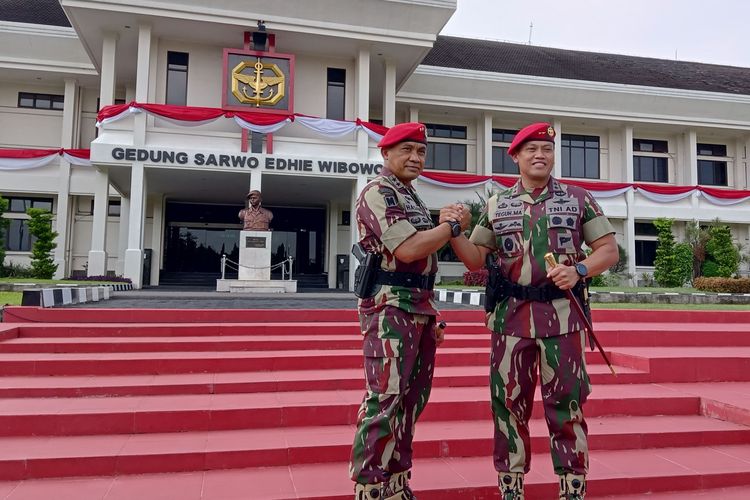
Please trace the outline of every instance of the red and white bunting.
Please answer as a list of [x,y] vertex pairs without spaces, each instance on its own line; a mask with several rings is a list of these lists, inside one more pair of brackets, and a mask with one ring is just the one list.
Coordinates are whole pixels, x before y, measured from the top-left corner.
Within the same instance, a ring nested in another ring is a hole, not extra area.
[[92,166],[89,157],[89,150],[75,149],[0,149],[0,170],[7,171],[24,170],[38,168],[46,166],[52,163],[62,155],[69,162],[74,165],[81,166]]

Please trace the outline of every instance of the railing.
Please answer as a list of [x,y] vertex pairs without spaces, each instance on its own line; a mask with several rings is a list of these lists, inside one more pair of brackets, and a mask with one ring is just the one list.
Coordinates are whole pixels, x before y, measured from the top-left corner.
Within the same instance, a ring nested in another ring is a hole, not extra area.
[[273,265],[256,267],[243,265],[233,261],[226,256],[226,254],[222,254],[221,263],[221,279],[225,280],[225,272],[227,267],[232,270],[239,272],[239,268],[252,269],[269,269],[272,271],[281,268],[281,280],[292,280],[292,274],[293,258],[290,256],[285,260],[279,263]]

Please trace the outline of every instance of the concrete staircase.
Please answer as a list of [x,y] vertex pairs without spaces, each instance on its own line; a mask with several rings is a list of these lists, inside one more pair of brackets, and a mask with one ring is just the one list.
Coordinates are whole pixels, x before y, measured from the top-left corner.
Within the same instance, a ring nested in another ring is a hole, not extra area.
[[[18,307],[5,309],[5,323],[0,324],[0,500],[88,499],[344,499],[353,496],[346,463],[353,435],[357,405],[362,398],[361,343],[354,310],[186,310],[42,309]],[[594,391],[586,407],[592,453],[588,499],[620,495],[625,498],[750,498],[750,312],[600,311],[594,314],[599,337],[615,364],[618,376],[611,375],[597,353],[586,353]],[[489,339],[479,311],[453,310],[443,314],[449,325],[447,342],[439,349],[432,398],[417,428],[413,486],[421,500],[497,498],[491,455],[492,435],[487,383]],[[532,428],[533,466],[526,483],[528,500],[555,498],[556,482],[548,452],[549,443],[538,396]]]

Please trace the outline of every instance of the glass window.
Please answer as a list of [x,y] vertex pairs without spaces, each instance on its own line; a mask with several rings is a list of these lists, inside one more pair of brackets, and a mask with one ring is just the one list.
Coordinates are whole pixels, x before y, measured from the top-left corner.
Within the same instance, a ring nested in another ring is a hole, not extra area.
[[654,267],[657,246],[658,245],[656,240],[635,240],[636,266]]
[[187,87],[188,61],[189,57],[188,53],[176,52],[167,52],[167,65],[166,104],[175,105],[187,105]]
[[[431,141],[427,145],[427,158],[426,162],[427,168],[439,170],[460,171],[466,171],[467,145],[460,143]],[[465,140],[467,136],[467,128],[464,126],[444,125],[438,124],[426,124],[427,135],[436,139],[454,139]]]
[[9,251],[17,251],[26,252],[31,251],[34,240],[29,232],[27,219],[10,219],[9,222],[4,239],[5,243],[5,249]]
[[426,124],[427,133],[428,137],[458,139],[467,139],[467,127],[463,126],[444,125],[434,124]]
[[698,183],[702,185],[706,185],[727,186],[727,162],[723,161],[698,160]]
[[561,142],[562,150],[562,177],[586,178],[595,179],[599,179],[599,137],[579,135],[563,134]]
[[346,70],[337,68],[327,68],[327,98],[326,107],[327,105],[326,116],[328,119],[343,120],[345,115],[345,94]]
[[467,148],[465,144],[437,143],[427,143],[427,155],[426,164],[427,168],[438,170],[466,171],[466,156]]
[[21,198],[9,197],[9,208],[8,212],[17,213],[26,213],[27,208],[38,208],[49,211],[51,212],[53,204],[52,199],[34,198]]
[[500,142],[511,143],[517,132],[517,130],[499,129],[492,129],[492,142]]
[[507,153],[509,147],[497,146],[493,146],[492,151],[492,173],[517,175],[520,173],[518,166]]
[[634,180],[645,182],[668,182],[668,177],[667,158],[663,157],[634,156],[633,160],[634,170]]
[[64,106],[64,96],[60,95],[56,95],[33,93],[19,92],[18,97],[18,107],[53,110],[63,110]]
[[697,154],[701,156],[712,156],[727,157],[727,150],[726,145],[712,144],[708,144],[699,143],[697,146]]
[[121,202],[119,201],[109,201],[108,208],[108,216],[120,216],[121,214]]
[[633,139],[633,150],[639,152],[645,152],[668,153],[668,141],[655,140]]
[[650,222],[635,222],[635,236],[651,236],[658,237],[658,231],[654,224]]

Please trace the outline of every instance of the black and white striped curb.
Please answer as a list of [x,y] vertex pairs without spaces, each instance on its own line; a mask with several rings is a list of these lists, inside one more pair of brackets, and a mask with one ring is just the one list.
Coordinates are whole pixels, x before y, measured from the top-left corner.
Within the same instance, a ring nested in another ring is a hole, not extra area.
[[96,302],[109,299],[111,297],[112,287],[108,285],[106,286],[76,287],[63,287],[31,289],[23,290],[21,306],[26,306],[49,307]]
[[132,283],[112,283],[114,284],[106,285],[110,287],[111,287],[112,291],[129,291],[133,289],[133,287]]
[[484,305],[485,295],[484,291],[468,290],[449,290],[436,288],[435,293],[437,300],[443,302],[450,302],[459,304]]

